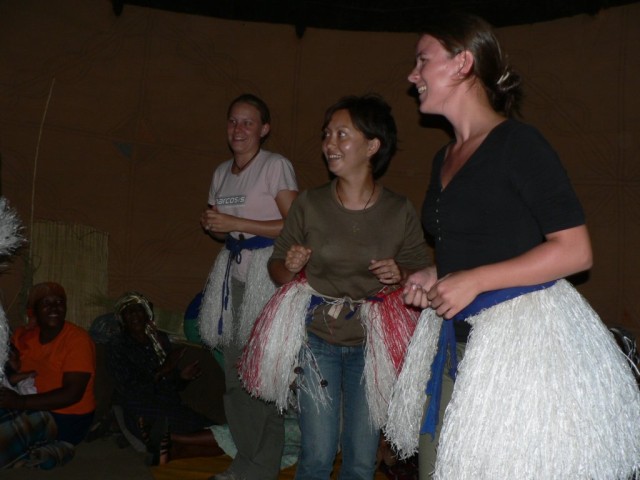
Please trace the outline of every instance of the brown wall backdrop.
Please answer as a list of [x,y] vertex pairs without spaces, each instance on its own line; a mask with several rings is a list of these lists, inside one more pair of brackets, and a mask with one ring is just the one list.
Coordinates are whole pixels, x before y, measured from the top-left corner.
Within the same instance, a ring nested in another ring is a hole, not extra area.
[[[89,293],[69,286],[70,301],[95,308],[79,315],[92,316],[98,302],[134,288],[147,294],[158,308],[178,318],[202,285],[219,247],[201,232],[198,222],[214,167],[229,156],[225,136],[226,107],[231,98],[243,92],[254,92],[268,101],[273,113],[272,134],[267,147],[292,159],[302,189],[324,182],[327,177],[320,155],[319,129],[324,109],[344,94],[378,91],[392,104],[399,127],[401,149],[384,179],[386,186],[408,195],[419,209],[428,180],[432,155],[447,139],[440,129],[422,125],[406,77],[412,67],[417,35],[351,32],[308,29],[300,40],[291,26],[227,21],[128,6],[118,19],[106,0],[1,0],[0,5],[0,143],[2,192],[23,218],[28,238],[38,222],[85,226],[108,237],[107,252],[93,252],[94,256],[108,255],[107,286]],[[640,3],[606,10],[593,17],[584,15],[541,24],[505,28],[498,31],[512,62],[526,80],[525,120],[539,127],[561,155],[586,210],[595,253],[595,265],[580,289],[608,324],[624,324],[637,334],[640,329],[640,187],[639,183],[640,83]],[[13,325],[23,320],[22,292],[32,277],[24,271],[29,250],[25,250],[0,278],[4,304]],[[60,244],[69,262],[63,278],[71,283],[79,253]],[[44,269],[46,258],[35,261],[36,279],[42,279]],[[71,319],[85,325],[92,318]]]

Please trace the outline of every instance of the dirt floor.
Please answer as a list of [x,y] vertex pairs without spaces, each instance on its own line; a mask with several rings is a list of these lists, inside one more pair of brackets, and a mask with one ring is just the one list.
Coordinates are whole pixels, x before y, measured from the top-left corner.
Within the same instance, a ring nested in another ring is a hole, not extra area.
[[152,471],[144,464],[145,454],[136,451],[131,447],[120,448],[114,437],[106,437],[89,442],[84,442],[77,446],[75,457],[66,465],[47,471],[34,470],[23,468],[4,470],[0,470],[0,479],[5,480],[46,480],[155,480]]

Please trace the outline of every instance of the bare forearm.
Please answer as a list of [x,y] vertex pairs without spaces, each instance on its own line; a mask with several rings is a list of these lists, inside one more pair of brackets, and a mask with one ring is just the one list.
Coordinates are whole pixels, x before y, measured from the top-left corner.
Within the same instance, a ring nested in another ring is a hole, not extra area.
[[[275,238],[279,235],[283,225],[283,220],[275,220],[263,221],[246,219],[239,217],[228,217],[229,232],[236,232],[247,233],[253,235],[270,238]],[[209,229],[204,231],[214,239],[220,241],[224,241],[229,233]]]
[[24,398],[24,408],[34,410],[52,410],[67,407],[76,403],[81,400],[87,387],[92,374],[87,372],[64,372],[61,387],[50,391],[29,395]]
[[268,268],[271,278],[276,285],[282,285],[287,283],[293,280],[296,274],[288,270],[285,266],[284,260],[278,259],[273,259],[269,261]]
[[227,233],[210,231],[211,230],[205,230],[205,233],[215,240],[217,241],[224,242],[228,234]]
[[440,279],[426,292],[414,285],[405,289],[405,302],[424,308],[429,306],[435,309],[438,315],[451,318],[472,302],[477,295],[484,292],[510,287],[532,285],[559,279],[590,268],[592,263],[591,247],[586,227],[582,226],[547,234],[545,242],[512,259],[448,274]]
[[506,261],[480,267],[470,271],[478,280],[478,287],[480,292],[521,285],[532,285],[563,278],[576,273],[587,270],[592,266],[592,255],[591,246],[586,227],[582,226],[549,235],[546,242],[515,258]]
[[237,218],[237,227],[233,231],[248,233],[254,235],[271,238],[276,238],[280,233],[284,223],[282,219],[264,221],[252,220],[241,218]]
[[64,408],[77,403],[82,398],[83,392],[79,392],[63,388],[58,389],[47,392],[28,395],[24,395],[21,397],[22,405],[16,407],[19,408],[29,410],[54,410]]
[[297,195],[297,191],[282,190],[276,195],[275,200],[279,211],[282,218],[271,220],[253,220],[219,212],[217,208],[211,205],[202,213],[200,221],[202,227],[209,232],[212,237],[219,240],[224,240],[227,233],[234,232],[240,232],[263,237],[276,238],[281,232],[284,222],[290,208],[291,204]]

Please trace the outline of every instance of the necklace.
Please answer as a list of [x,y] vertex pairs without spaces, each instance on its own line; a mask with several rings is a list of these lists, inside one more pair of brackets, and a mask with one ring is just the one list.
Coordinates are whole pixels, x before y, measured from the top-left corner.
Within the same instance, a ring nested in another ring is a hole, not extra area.
[[248,167],[257,156],[260,152],[260,148],[253,156],[252,156],[248,162],[247,162],[242,166],[239,165],[234,156],[233,163],[234,168],[235,166],[236,172],[233,172],[237,174],[238,174]]
[[[366,210],[370,203],[376,190],[376,185],[374,182],[374,186],[370,196],[365,204],[365,206],[360,210],[362,211]],[[336,195],[340,203],[343,208],[347,209],[344,204],[341,198],[339,192],[337,184],[336,187]]]

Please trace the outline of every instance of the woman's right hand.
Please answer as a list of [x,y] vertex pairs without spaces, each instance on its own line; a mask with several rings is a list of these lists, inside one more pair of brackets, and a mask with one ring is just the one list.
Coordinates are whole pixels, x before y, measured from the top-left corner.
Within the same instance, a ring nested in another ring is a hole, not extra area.
[[292,273],[295,274],[299,273],[305,266],[308,262],[312,253],[311,249],[305,247],[300,245],[294,245],[290,247],[287,253],[284,261],[284,265],[287,270]]
[[209,216],[213,213],[217,212],[217,208],[214,206],[210,206],[202,212],[200,219],[200,223],[202,228],[206,231],[210,231],[209,220]]
[[479,287],[477,270],[470,270],[451,273],[438,280],[435,267],[428,267],[409,276],[405,285],[403,293],[405,303],[420,308],[431,308],[436,311],[437,315],[446,319],[452,318],[464,308],[470,304],[481,291]]
[[414,306],[420,308],[426,308],[430,306],[430,302],[426,295],[437,281],[437,274],[435,266],[429,266],[408,276],[403,291],[403,296],[405,304]]
[[238,230],[239,231],[237,223],[238,217],[231,215],[220,213],[215,206],[209,206],[202,214],[200,220],[202,228],[208,233],[220,235],[229,233],[229,232]]

